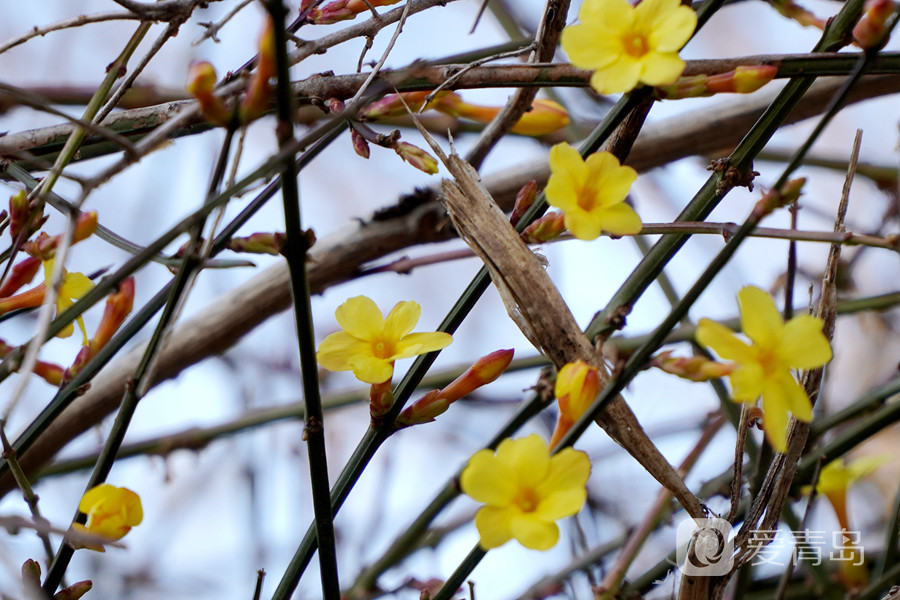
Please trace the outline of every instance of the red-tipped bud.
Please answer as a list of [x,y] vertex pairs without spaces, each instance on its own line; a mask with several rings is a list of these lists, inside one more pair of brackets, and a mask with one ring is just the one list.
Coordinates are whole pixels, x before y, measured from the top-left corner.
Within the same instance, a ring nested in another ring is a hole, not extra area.
[[[59,386],[62,381],[64,371],[61,366],[43,361],[38,360],[35,364],[33,371],[34,374],[42,378],[51,385],[55,386]],[[0,339],[0,359],[5,359],[9,353],[14,349]],[[23,575],[24,577],[27,563],[23,565]]]
[[91,344],[92,349],[96,352],[105,346],[133,309],[135,290],[135,281],[133,277],[128,277],[119,284],[118,289],[107,298],[102,318]]
[[285,234],[280,232],[273,232],[271,233],[255,233],[245,237],[232,238],[228,244],[228,248],[235,252],[239,252],[276,255],[280,254],[284,244]]
[[209,121],[221,126],[227,126],[231,120],[231,115],[220,98],[213,93],[215,84],[217,80],[217,74],[212,64],[206,61],[194,62],[189,66],[187,91],[197,99],[203,114]]
[[557,131],[567,126],[570,120],[567,110],[557,102],[545,99],[537,99],[533,101],[531,110],[523,114],[519,120],[511,129],[512,133],[529,136],[543,136]]
[[[354,18],[359,14],[370,9],[363,0],[336,0],[324,6],[311,10],[307,18],[308,22],[314,24],[330,24],[345,20],[349,20]],[[391,5],[400,1],[398,0],[369,0],[369,4],[375,7]]]
[[[432,92],[428,91],[419,91],[417,92],[406,92],[399,94],[389,94],[379,100],[368,105],[360,111],[359,116],[366,120],[375,120],[402,116],[407,114],[407,105],[412,112],[418,112],[422,107],[426,97]],[[453,92],[442,92],[437,95],[439,99]],[[435,108],[436,101],[430,104],[429,108]]]
[[34,257],[27,257],[14,266],[0,288],[0,298],[5,298],[13,294],[23,286],[31,282],[41,266],[41,259]]
[[40,564],[32,559],[27,559],[23,564],[21,568],[21,576],[23,582],[29,590],[40,590],[41,586],[41,569]]
[[0,299],[0,315],[16,310],[30,308],[34,308],[42,305],[45,297],[46,287],[44,283],[42,283],[33,288],[18,294]]
[[[31,256],[39,258],[44,261],[52,259],[61,240],[61,235],[49,236],[42,232],[34,241],[23,244],[23,250]],[[80,213],[75,225],[72,244],[78,243],[89,237],[95,232],[98,224],[98,214],[94,211]]]
[[536,198],[537,186],[536,180],[531,180],[522,187],[517,194],[513,210],[510,217],[510,223],[515,227],[521,218],[533,204]]
[[268,17],[258,44],[258,58],[256,68],[252,75],[240,107],[240,121],[246,124],[263,115],[269,108],[271,95],[270,80],[276,75],[276,47],[272,20]]
[[761,66],[741,66],[732,71],[713,75],[701,75],[679,78],[674,84],[657,88],[655,92],[658,98],[671,100],[678,99],[709,96],[721,93],[741,93],[745,94],[755,92],[773,79],[777,73],[777,67],[769,65]]
[[410,426],[434,421],[436,417],[446,412],[452,402],[444,398],[440,397],[441,390],[432,390],[405,409],[399,415],[394,427],[398,429]]
[[563,212],[553,212],[545,215],[535,221],[524,230],[521,235],[522,239],[527,243],[541,243],[549,241],[558,237],[566,231],[564,216]]
[[672,351],[664,351],[652,359],[650,364],[666,372],[691,381],[704,382],[712,379],[725,377],[731,374],[737,366],[733,363],[720,363],[701,356],[687,357],[672,357]]
[[351,140],[353,148],[356,154],[366,159],[368,159],[370,155],[370,148],[366,139],[355,129],[351,129]]
[[890,0],[869,0],[865,6],[865,12],[853,30],[852,34],[856,44],[865,50],[879,49],[884,46],[888,39],[887,21],[898,8],[898,4]]
[[550,441],[550,447],[554,447],[569,430],[574,423],[584,414],[597,397],[600,391],[600,379],[598,369],[579,359],[562,367],[558,373],[554,391],[557,398],[560,412],[557,424]]
[[92,589],[92,582],[88,579],[83,581],[77,582],[59,591],[53,596],[54,600],[80,600],[86,593]]
[[371,385],[370,392],[370,415],[373,423],[379,423],[390,408],[394,400],[392,385],[392,380],[388,379],[387,381]]
[[508,367],[514,356],[514,349],[500,349],[480,358],[460,376],[440,391],[440,397],[453,402],[469,394],[475,390],[497,379]]
[[394,149],[401,158],[412,166],[430,175],[438,173],[437,160],[427,152],[417,146],[401,141],[394,144]]
[[806,178],[804,177],[788,181],[779,190],[770,190],[764,194],[754,207],[754,212],[759,219],[763,218],[775,210],[788,205],[797,200],[802,193],[802,189],[806,182]]

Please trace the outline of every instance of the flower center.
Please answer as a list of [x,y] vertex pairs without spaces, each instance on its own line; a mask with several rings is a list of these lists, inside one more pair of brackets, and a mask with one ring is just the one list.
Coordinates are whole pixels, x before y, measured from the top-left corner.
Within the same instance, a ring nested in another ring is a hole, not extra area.
[[587,212],[592,212],[594,209],[596,204],[597,192],[592,181],[589,180],[582,188],[578,196],[577,203],[580,208]]
[[378,358],[383,359],[387,359],[395,354],[394,345],[389,341],[382,339],[377,339],[372,342],[373,355]]
[[529,513],[534,511],[537,507],[540,501],[540,499],[534,489],[530,488],[521,488],[513,502],[524,512]]
[[640,58],[647,54],[649,47],[648,41],[643,34],[635,32],[627,32],[622,38],[623,47],[626,54],[634,58]]

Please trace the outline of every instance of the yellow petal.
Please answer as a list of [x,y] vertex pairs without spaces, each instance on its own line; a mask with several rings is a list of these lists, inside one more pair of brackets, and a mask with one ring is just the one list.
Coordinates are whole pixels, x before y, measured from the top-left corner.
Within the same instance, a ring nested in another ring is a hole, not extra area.
[[[696,28],[697,22],[697,14],[688,6],[681,5],[677,0],[665,0],[666,9],[658,11],[649,19],[651,26],[649,41],[651,47],[660,52],[678,52],[688,41]],[[636,13],[640,13],[640,4],[637,8]]]
[[579,68],[593,70],[607,66],[616,60],[617,55],[609,49],[609,44],[597,43],[598,40],[611,39],[607,36],[600,34],[597,27],[583,23],[564,28],[561,37],[561,45],[573,65]]
[[741,340],[729,329],[720,323],[705,318],[700,320],[696,329],[695,337],[698,343],[711,349],[722,358],[726,360],[733,360],[742,363],[755,360],[755,355],[750,346]]
[[588,241],[595,239],[601,235],[602,231],[602,225],[597,215],[586,211],[580,208],[573,208],[573,209],[565,211],[564,220],[566,227],[575,238]]
[[789,418],[781,391],[775,383],[768,381],[763,393],[763,427],[766,438],[774,450],[779,453],[785,453],[787,449],[787,430],[789,422]]
[[642,230],[642,225],[641,220],[633,208],[623,202],[616,205],[599,209],[595,212],[603,230],[615,235],[634,235],[638,233]]
[[774,349],[782,338],[784,326],[782,317],[775,305],[771,295],[755,286],[746,286],[740,290],[738,297],[740,308],[742,330],[750,339],[762,348]]
[[632,28],[635,17],[635,8],[626,0],[586,0],[582,5],[579,11],[579,19],[583,22],[592,25],[602,24],[612,30],[621,32]]
[[798,315],[790,320],[784,327],[784,334],[779,350],[779,355],[789,367],[801,369],[809,369],[819,367],[831,360],[832,356],[831,347],[822,331],[823,324],[821,319],[808,315]]
[[[588,479],[590,475],[591,465],[588,456],[583,452],[570,448],[566,448],[551,457],[547,473],[535,490],[539,497],[549,497],[554,491],[573,490],[579,490],[584,491]],[[580,504],[576,507],[567,507],[574,511],[555,518],[558,518],[575,514],[581,508]]]
[[557,491],[542,499],[537,508],[533,514],[542,519],[548,521],[554,521],[577,514],[586,501],[587,495],[586,489],[583,484],[579,489],[569,489]]
[[762,395],[764,388],[764,376],[762,367],[757,363],[751,362],[749,363],[741,364],[729,377],[732,387],[732,395],[734,400],[740,402],[754,402]]
[[567,143],[563,142],[553,146],[550,151],[549,156],[549,162],[552,175],[551,178],[560,178],[564,181],[568,182],[578,188],[587,180],[589,173],[588,167],[578,151]]
[[393,372],[393,361],[385,359],[379,358],[373,355],[366,355],[358,354],[349,359],[350,368],[356,378],[363,382],[371,384],[377,384],[387,382],[392,378]]
[[609,152],[601,152],[590,155],[585,162],[591,171],[593,187],[597,192],[597,206],[606,207],[623,202],[637,178],[637,172],[629,166],[620,166],[618,159]]
[[527,548],[542,551],[548,550],[557,544],[559,537],[559,530],[556,524],[552,522],[547,522],[539,518],[535,517],[533,513],[522,513],[514,517],[511,521],[512,536]]
[[491,450],[483,449],[473,455],[460,477],[460,485],[463,492],[477,501],[496,506],[505,506],[511,504],[518,489],[516,475],[514,471],[510,466],[499,460]]
[[360,340],[344,331],[338,331],[327,336],[320,345],[316,354],[316,360],[323,368],[333,371],[344,371],[351,370],[351,360],[356,357],[363,356],[373,356],[371,344]]
[[59,296],[71,299],[79,299],[93,288],[93,283],[89,278],[81,273],[75,272],[65,274]]
[[488,550],[501,546],[510,540],[513,536],[511,523],[516,511],[511,508],[500,508],[489,506],[484,506],[478,510],[475,516],[475,524],[480,536],[480,544],[483,549]]
[[385,338],[392,340],[399,340],[411,332],[420,318],[421,312],[421,307],[417,302],[411,301],[404,301],[396,304],[390,312],[384,322],[383,329]]
[[643,70],[640,78],[643,83],[653,86],[660,86],[672,84],[680,77],[685,67],[685,63],[675,52],[651,52],[642,57]]
[[500,443],[497,449],[497,459],[510,468],[517,478],[520,487],[534,488],[547,476],[551,463],[548,445],[538,434],[532,434],[526,437],[515,439],[507,439]]
[[451,336],[444,332],[418,332],[406,336],[395,345],[395,355],[391,358],[394,360],[405,358],[442,349],[449,345],[453,341]]
[[384,329],[383,317],[375,302],[364,296],[358,296],[349,299],[338,307],[335,314],[338,323],[345,332],[361,340],[370,341],[381,335]]
[[116,488],[112,484],[104,483],[89,489],[83,496],[79,504],[78,509],[83,513],[88,514],[95,505],[109,498]]
[[623,54],[613,63],[596,71],[592,76],[590,82],[593,89],[601,94],[625,93],[633,90],[639,83],[643,68],[642,62]]
[[772,377],[773,382],[779,391],[780,396],[780,400],[783,404],[784,410],[790,411],[796,419],[806,422],[810,422],[813,416],[811,402],[806,392],[797,382],[786,368],[782,371]]

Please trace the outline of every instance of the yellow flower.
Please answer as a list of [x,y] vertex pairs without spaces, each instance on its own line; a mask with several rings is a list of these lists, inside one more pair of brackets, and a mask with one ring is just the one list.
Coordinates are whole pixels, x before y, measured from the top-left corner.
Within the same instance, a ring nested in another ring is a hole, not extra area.
[[[85,493],[79,505],[79,510],[87,516],[87,521],[85,525],[75,524],[77,530],[103,536],[113,541],[120,539],[129,532],[132,527],[139,525],[142,521],[143,515],[140,497],[134,492],[126,488],[118,487],[104,483],[89,490]],[[103,552],[103,546],[86,545],[86,547]]]
[[677,52],[690,38],[697,24],[697,17],[693,10],[676,0],[644,0],[634,8],[627,0],[585,0],[579,12],[580,24],[568,27],[562,32],[561,45],[575,66],[595,71],[591,78],[591,85],[598,93],[605,94],[630,91],[640,83],[656,86],[673,84],[683,71],[685,64]]
[[[69,273],[64,270],[62,283],[57,298],[57,316],[64,312],[93,287],[91,280],[81,273]],[[51,283],[50,279],[54,269],[54,258],[44,261],[45,283],[48,289]],[[88,345],[88,338],[82,316],[78,315],[76,321],[83,335],[82,345]],[[73,325],[70,323],[60,331],[56,336],[63,338],[71,336],[74,330]]]
[[333,333],[326,337],[319,347],[316,357],[319,364],[326,369],[334,371],[351,371],[361,381],[372,384],[384,383],[392,378],[394,361],[442,349],[453,341],[449,334],[441,332],[410,333],[420,317],[422,307],[414,301],[399,302],[385,319],[373,300],[362,295],[349,299],[336,310],[337,323],[345,330]]
[[473,455],[461,476],[460,484],[463,492],[479,502],[486,503],[476,514],[475,523],[480,535],[480,545],[485,549],[497,548],[514,538],[527,548],[546,551],[558,543],[559,531],[555,521],[576,514],[584,504],[587,494],[585,486],[590,473],[590,461],[585,453],[567,447],[551,457],[547,444],[536,433],[524,438],[503,440],[495,453],[485,449]]
[[799,420],[809,422],[812,418],[811,402],[806,392],[794,379],[790,369],[810,369],[822,366],[833,358],[831,348],[822,331],[822,320],[809,315],[798,315],[785,324],[771,296],[759,288],[747,286],[738,293],[743,333],[753,342],[748,344],[737,337],[725,326],[707,319],[701,319],[697,328],[696,338],[699,343],[712,349],[723,359],[734,361],[738,366],[730,376],[734,401],[755,402],[761,395],[766,437],[775,450],[782,453],[786,451],[786,436],[790,413]]
[[642,228],[640,218],[624,200],[637,177],[636,171],[629,166],[621,166],[618,159],[609,152],[594,153],[584,160],[576,150],[566,143],[559,143],[551,149],[549,158],[551,174],[545,191],[548,203],[564,212],[565,225],[576,238],[584,240],[596,239],[603,230],[616,235],[637,234]]
[[560,440],[577,420],[582,416],[598,396],[600,389],[600,382],[598,369],[579,359],[573,363],[568,363],[560,369],[556,380],[554,392],[558,402],[560,412],[557,424],[550,441],[550,446],[555,447]]

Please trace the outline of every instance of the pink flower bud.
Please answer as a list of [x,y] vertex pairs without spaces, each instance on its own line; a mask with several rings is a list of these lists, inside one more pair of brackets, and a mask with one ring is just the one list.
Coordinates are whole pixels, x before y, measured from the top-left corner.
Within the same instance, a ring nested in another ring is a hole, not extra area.
[[524,230],[521,235],[522,239],[527,243],[543,243],[559,237],[566,229],[564,212],[553,212],[545,215],[535,221]]
[[31,282],[41,266],[41,260],[36,257],[27,257],[12,267],[10,272],[6,279],[0,287],[0,298],[5,298],[11,296],[23,286]]
[[355,129],[351,129],[351,140],[353,148],[356,154],[366,159],[368,159],[370,155],[370,149],[367,140]]
[[531,180],[522,187],[517,194],[513,210],[510,217],[510,223],[515,226],[527,210],[531,207],[534,202],[536,197],[537,185],[536,180]]
[[798,199],[806,182],[806,178],[804,177],[788,181],[778,190],[770,190],[764,194],[754,207],[754,212],[758,218],[762,218],[777,209],[788,205]]
[[887,42],[888,34],[886,23],[899,6],[891,0],[869,0],[865,6],[865,12],[853,30],[852,34],[855,41],[860,47],[866,50],[881,48]]

